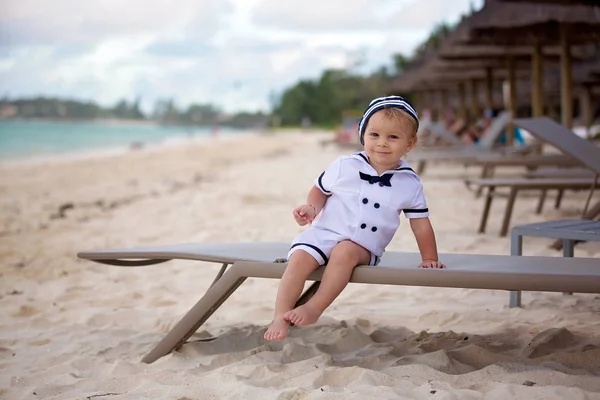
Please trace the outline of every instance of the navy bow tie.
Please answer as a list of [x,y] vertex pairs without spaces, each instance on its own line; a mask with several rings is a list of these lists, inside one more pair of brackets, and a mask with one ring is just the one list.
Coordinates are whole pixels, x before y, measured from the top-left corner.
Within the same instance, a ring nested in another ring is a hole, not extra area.
[[378,182],[381,187],[385,186],[390,187],[392,186],[390,181],[393,174],[389,173],[382,176],[374,176],[360,172],[359,171],[360,177],[361,179],[367,181],[371,184],[377,183]]

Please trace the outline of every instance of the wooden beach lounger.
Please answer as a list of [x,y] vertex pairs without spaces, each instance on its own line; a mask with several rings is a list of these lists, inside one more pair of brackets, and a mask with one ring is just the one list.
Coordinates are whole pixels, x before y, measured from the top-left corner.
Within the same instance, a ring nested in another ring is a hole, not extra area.
[[465,165],[469,166],[473,165],[491,169],[484,177],[491,177],[494,167],[522,167],[534,169],[544,167],[552,167],[561,166],[565,168],[581,166],[581,161],[564,154],[560,153],[558,154],[532,154],[528,155],[518,154],[491,154],[483,156],[477,156],[469,160],[465,161]]
[[[354,270],[350,282],[357,283],[486,289],[592,293],[600,293],[600,263],[598,259],[584,258],[569,259],[554,257],[507,256],[489,255],[441,254],[441,258],[447,266],[445,270],[423,269],[417,268],[421,260],[419,253],[386,252],[377,267],[359,266]],[[217,262],[223,264],[210,288],[176,325],[141,361],[151,363],[183,345],[198,329],[247,278],[263,278],[280,279],[287,264],[273,262],[286,256],[289,248],[289,243],[219,243],[215,244],[192,244],[81,252],[77,257],[111,265],[136,267],[155,264],[177,259]],[[302,304],[313,295],[321,278],[324,266],[310,275],[308,279],[316,282],[299,298],[298,304]]]
[[[523,245],[523,236],[527,236],[553,238],[557,238],[562,245],[563,251],[563,257],[574,257],[574,248],[577,240],[587,240],[600,242],[600,221],[582,220],[566,219],[568,220],[558,220],[527,224],[516,226],[511,231],[511,255],[522,255]],[[521,291],[511,291],[509,307],[521,307]],[[566,294],[572,294],[567,292]]]
[[[474,165],[482,167],[480,178],[485,179],[493,177],[496,167],[521,167],[533,170],[543,167],[553,167],[559,165],[565,167],[573,167],[580,166],[581,162],[571,157],[561,153],[557,154],[532,154],[524,155],[524,154],[513,153],[508,155],[496,154],[490,154],[483,156],[477,156],[470,160],[465,160],[465,165],[470,166]],[[481,185],[476,192],[476,197],[479,197],[484,188]],[[524,177],[531,178],[533,177],[526,174]],[[553,175],[552,177],[558,177]]]
[[427,126],[423,128],[427,130],[431,133],[430,134],[433,139],[437,139],[443,142],[443,144],[436,144],[429,146],[424,147],[427,150],[434,149],[443,150],[447,148],[456,148],[460,147],[463,148],[465,147],[465,143],[461,141],[457,135],[451,131],[445,128],[443,124],[438,122],[427,124]]
[[[478,233],[484,233],[486,228],[487,222],[493,199],[497,195],[496,188],[509,188],[508,198],[500,231],[500,236],[505,236],[507,235],[514,206],[517,196],[520,191],[535,190],[541,191],[554,190],[564,191],[565,190],[589,190],[593,188],[594,184],[594,177],[590,178],[541,178],[537,179],[519,178],[500,178],[468,179],[464,181],[469,186],[476,186],[487,188],[487,192],[480,222]],[[540,196],[536,212],[539,213],[545,200],[545,196]],[[600,179],[596,185],[600,186]]]
[[[598,179],[600,175],[600,147],[576,135],[563,126],[547,117],[515,119],[514,124],[525,129],[538,139],[553,146],[559,150],[567,157],[580,166],[589,169],[593,176],[586,178],[582,177],[560,178],[526,179],[521,178],[511,179],[496,179],[490,178],[465,180],[466,185],[477,185],[488,189],[479,229],[480,233],[484,232],[492,201],[496,187],[506,187],[510,189],[509,196],[500,233],[504,237],[508,231],[512,211],[518,192],[522,190],[538,190],[545,191],[555,189],[560,190],[593,190],[600,186]],[[541,211],[545,195],[541,195],[538,205],[538,212]],[[573,163],[560,162],[555,165],[572,166]],[[552,159],[555,155],[548,156],[533,156],[534,159],[540,157],[548,157]]]
[[453,146],[448,149],[429,149],[425,148],[411,153],[408,158],[409,162],[418,162],[416,170],[418,174],[422,174],[425,170],[427,161],[450,161],[457,162],[470,161],[479,155],[483,155],[493,153],[498,153],[502,150],[495,150],[494,145],[512,119],[511,113],[506,110],[497,116],[489,127],[485,131],[477,144],[470,145],[464,144],[461,146]]
[[537,118],[528,118],[516,119],[513,121],[515,125],[526,130],[538,139],[553,146],[565,154],[577,160],[596,174],[600,174],[600,148],[592,142],[578,136],[564,126],[547,117],[539,117]]

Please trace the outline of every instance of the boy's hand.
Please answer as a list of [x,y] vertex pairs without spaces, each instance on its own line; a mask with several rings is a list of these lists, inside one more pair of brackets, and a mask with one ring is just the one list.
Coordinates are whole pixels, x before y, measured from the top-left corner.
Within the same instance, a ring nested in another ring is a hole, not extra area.
[[316,216],[316,211],[313,206],[305,204],[300,206],[293,210],[293,214],[296,221],[301,227],[309,223],[311,223]]
[[423,260],[421,264],[420,263],[419,268],[432,268],[443,269],[447,267],[442,263],[436,260]]

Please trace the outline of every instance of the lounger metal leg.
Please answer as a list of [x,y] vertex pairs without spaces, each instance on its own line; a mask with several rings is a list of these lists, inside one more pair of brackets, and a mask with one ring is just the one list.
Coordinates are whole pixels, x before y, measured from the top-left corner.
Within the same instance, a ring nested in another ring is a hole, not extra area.
[[600,216],[600,201],[593,206],[594,207],[589,208],[585,215],[584,214],[583,219],[587,219],[592,220],[599,216]]
[[[564,239],[562,240],[563,246],[563,257],[574,257],[574,251],[575,241],[573,240],[568,239]],[[571,295],[574,293],[570,292],[563,292],[563,295]]]
[[555,202],[555,209],[558,209],[560,206],[562,199],[564,191],[565,190],[559,189],[557,195]]
[[538,204],[536,210],[536,214],[541,214],[547,194],[547,190],[542,190],[539,199]]
[[486,226],[489,213],[494,194],[495,188],[494,186],[489,186],[487,194],[486,199],[482,216],[479,228],[478,233],[484,233],[485,231]]
[[[511,235],[511,255],[518,256],[522,256],[522,246],[523,240],[522,235],[517,232],[513,231]],[[509,308],[521,307],[521,291],[511,291],[509,301]]]
[[227,263],[223,263],[221,268],[213,281],[210,286],[212,286],[221,278],[229,264]]
[[510,292],[509,303],[509,308],[512,308],[521,307],[521,291],[512,291]]
[[[586,212],[582,217],[582,219],[589,220],[593,220],[599,216],[600,216],[600,201],[599,201]],[[551,246],[552,249],[559,250],[563,247],[563,243],[561,239],[557,239]]]
[[517,188],[512,187],[510,192],[504,217],[502,227],[500,233],[502,237],[506,236],[508,231],[514,205],[518,191]]
[[417,170],[417,174],[420,175],[424,173],[426,166],[426,160],[420,160],[418,163]]
[[220,306],[246,279],[246,277],[241,277],[233,267],[228,271],[210,287],[204,295],[172,329],[141,361],[145,363],[151,363],[178,348],[188,340],[198,329]]
[[522,255],[522,246],[523,240],[522,235],[517,232],[513,232],[511,235],[511,255],[520,256]]
[[574,257],[574,250],[575,240],[563,239],[563,256],[566,257]]
[[[484,166],[482,169],[481,177],[482,179],[486,178],[491,177],[490,168],[492,168],[488,166]],[[483,186],[480,185],[477,190],[476,192],[476,196],[474,197],[478,198],[480,197],[483,190]]]

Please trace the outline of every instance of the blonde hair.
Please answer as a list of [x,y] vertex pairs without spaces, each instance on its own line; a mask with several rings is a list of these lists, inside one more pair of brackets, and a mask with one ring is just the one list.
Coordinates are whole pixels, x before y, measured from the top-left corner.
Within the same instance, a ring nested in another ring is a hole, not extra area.
[[417,137],[417,124],[414,118],[409,114],[405,111],[395,107],[386,107],[381,110],[386,118],[397,121],[403,123],[409,123],[412,128],[413,137]]

